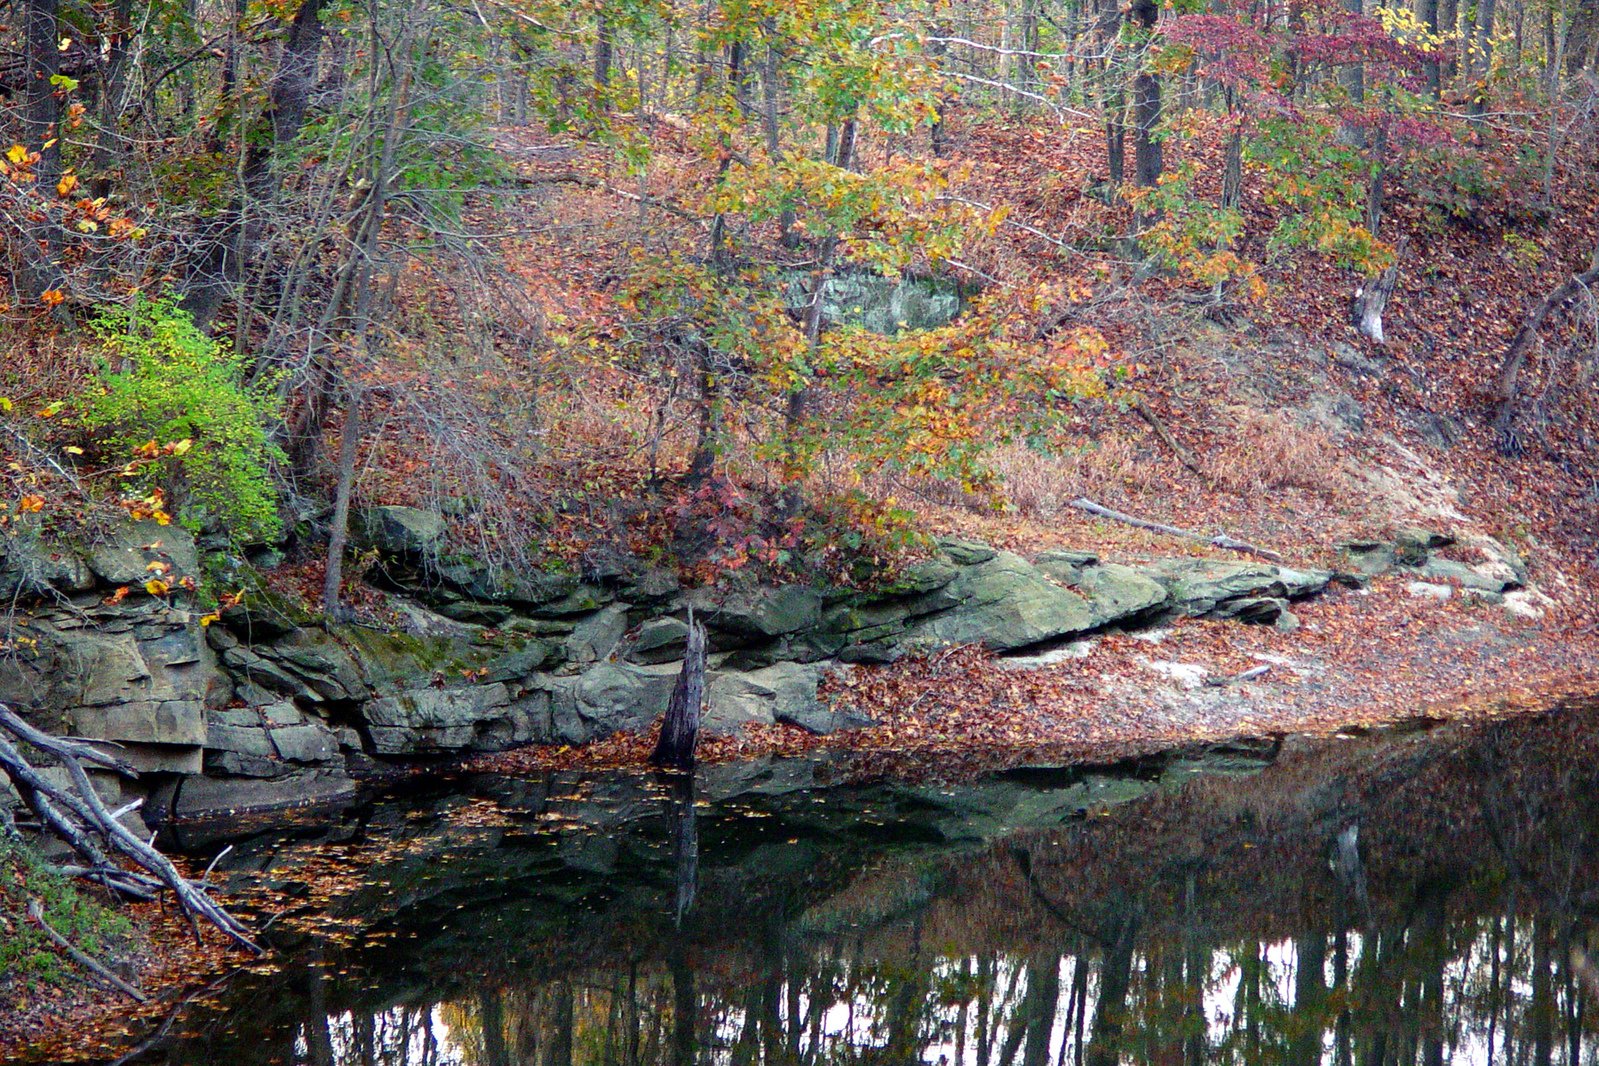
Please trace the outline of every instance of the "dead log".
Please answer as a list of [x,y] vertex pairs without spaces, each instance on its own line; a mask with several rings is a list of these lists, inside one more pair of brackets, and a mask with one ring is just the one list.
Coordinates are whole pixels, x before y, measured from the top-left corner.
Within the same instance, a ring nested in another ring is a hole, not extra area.
[[1147,530],[1206,544],[1227,550],[1253,555],[1280,564],[1284,559],[1278,552],[1223,534],[1210,536],[1168,525],[1139,518],[1129,514],[1104,507],[1085,498],[1079,498],[1070,502],[1070,506],[1084,512]]
[[[60,786],[42,775],[11,741],[0,735],[0,766],[10,778],[45,830],[58,837],[86,862],[86,876],[114,891],[120,883],[131,882],[138,891],[149,891],[159,887],[172,891],[192,923],[203,918],[239,946],[256,954],[264,953],[241,923],[214,901],[203,888],[186,879],[166,857],[131,832],[103,802],[82,766],[85,762],[111,769],[129,778],[138,775],[129,765],[95,748],[48,734],[30,725],[8,707],[0,703],[0,730],[51,757],[66,770],[72,786]],[[122,869],[110,859],[113,854],[138,866],[145,874]]]
[[649,761],[653,766],[684,771],[692,770],[694,766],[701,712],[705,694],[706,630],[695,621],[691,609],[688,620],[688,635],[683,665],[668,704],[658,741]]

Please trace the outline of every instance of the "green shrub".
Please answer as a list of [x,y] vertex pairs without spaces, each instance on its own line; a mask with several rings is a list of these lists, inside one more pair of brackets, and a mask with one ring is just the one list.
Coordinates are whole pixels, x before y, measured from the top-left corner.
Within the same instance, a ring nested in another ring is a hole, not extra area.
[[184,524],[196,530],[215,520],[238,542],[273,539],[282,529],[270,469],[283,455],[269,439],[267,430],[281,418],[281,405],[270,382],[245,383],[243,360],[227,343],[206,335],[170,297],[136,297],[129,305],[103,308],[92,325],[107,358],[100,368],[99,386],[78,399],[85,427],[100,433],[108,446],[125,454],[142,450],[150,473],[161,480]]

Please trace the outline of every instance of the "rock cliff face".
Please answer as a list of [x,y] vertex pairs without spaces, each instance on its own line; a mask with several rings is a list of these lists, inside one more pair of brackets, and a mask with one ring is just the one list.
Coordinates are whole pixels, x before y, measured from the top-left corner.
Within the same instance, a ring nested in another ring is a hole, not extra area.
[[[628,561],[590,575],[515,572],[438,554],[442,523],[428,513],[392,506],[363,513],[356,527],[382,558],[381,579],[395,591],[404,623],[391,631],[310,618],[261,583],[208,627],[183,585],[201,570],[193,542],[177,528],[131,522],[85,547],[54,543],[34,530],[0,542],[0,585],[16,605],[0,663],[0,698],[52,730],[111,743],[142,771],[151,817],[275,805],[336,797],[353,789],[351,774],[381,763],[498,750],[528,742],[578,744],[649,723],[663,711],[680,664],[689,609],[708,625],[711,651],[705,729],[715,732],[780,721],[821,733],[868,724],[819,702],[817,689],[827,672],[953,643],[979,642],[1002,654],[1032,649],[1114,626],[1130,629],[1176,615],[1221,617],[1293,628],[1290,602],[1322,591],[1332,573],[1212,559],[1167,559],[1140,569],[1103,562],[1089,552],[1048,552],[1033,561],[974,542],[945,539],[936,554],[879,591],[747,584],[684,590],[670,573]],[[1435,557],[1437,545],[1416,535],[1392,544],[1351,545],[1354,568],[1405,566],[1436,580],[1465,565]],[[1524,575],[1505,556],[1471,580],[1511,589]],[[143,585],[154,572],[174,591],[154,597]]]

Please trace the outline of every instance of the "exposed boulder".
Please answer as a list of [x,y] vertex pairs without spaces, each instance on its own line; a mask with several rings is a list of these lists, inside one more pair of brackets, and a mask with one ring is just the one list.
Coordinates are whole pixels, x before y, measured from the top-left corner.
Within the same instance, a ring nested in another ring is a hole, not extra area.
[[1337,546],[1350,572],[1359,577],[1366,578],[1379,576],[1393,570],[1397,563],[1396,553],[1391,543],[1373,540],[1346,541]]
[[1184,558],[1159,560],[1146,568],[1145,573],[1165,586],[1169,592],[1171,609],[1182,615],[1229,617],[1227,603],[1241,599],[1297,599],[1320,592],[1331,580],[1331,572],[1316,570],[1300,570],[1263,564],[1210,559]]
[[[199,559],[192,536],[179,526],[161,524],[151,519],[139,521],[118,522],[100,536],[93,538],[87,552],[87,565],[96,576],[111,586],[142,584],[156,575],[173,586],[183,577],[199,578]],[[152,565],[158,566],[159,574],[151,569]]]
[[585,617],[577,623],[564,645],[564,654],[567,661],[576,664],[592,663],[609,657],[615,649],[628,629],[628,605],[614,604]]
[[664,712],[679,671],[679,664],[643,665],[603,660],[579,675],[549,679],[548,685],[552,733],[551,740],[572,744],[582,743],[628,728],[641,728]]
[[541,692],[514,701],[505,684],[493,683],[463,687],[415,689],[367,701],[360,710],[376,755],[423,755],[495,749],[513,744],[548,739],[548,696]]
[[0,698],[49,728],[79,736],[122,744],[119,754],[139,769],[198,773],[204,736],[206,702],[225,698],[227,686],[192,614],[156,599],[143,598],[76,609],[48,609],[12,621],[11,640],[17,652],[0,658]]
[[820,590],[801,585],[765,586],[744,585],[726,589],[701,588],[689,593],[688,601],[713,634],[712,647],[727,646],[715,639],[715,632],[732,637],[737,642],[772,638],[812,628],[821,623],[824,598]]
[[681,659],[685,651],[689,628],[684,620],[669,616],[649,619],[640,626],[626,653],[627,659],[633,663],[652,665]]
[[352,528],[355,542],[397,558],[415,559],[435,555],[442,544],[446,531],[446,520],[438,513],[408,506],[385,505],[363,508],[355,513]]
[[48,595],[53,592],[70,594],[85,591],[93,587],[95,578],[80,553],[45,536],[37,515],[22,515],[0,531],[0,597],[7,601],[28,601]]
[[1037,557],[1037,566],[1051,577],[1087,597],[1094,628],[1144,618],[1164,607],[1169,597],[1165,586],[1131,567],[1102,563],[1090,552],[1046,552]]
[[977,564],[963,566],[959,574],[940,593],[956,601],[949,609],[919,618],[906,628],[905,641],[922,645],[981,643],[995,651],[1008,651],[1088,631],[1095,627],[1094,615],[1087,599],[1054,583],[1022,557],[1002,551]]
[[1453,536],[1421,527],[1402,527],[1394,533],[1393,549],[1396,561],[1402,565],[1413,566],[1421,566],[1427,561],[1431,551],[1451,545],[1456,541]]
[[702,728],[708,733],[734,733],[747,724],[773,724],[781,720],[811,720],[818,709],[817,690],[825,671],[823,666],[784,662],[761,669],[745,672],[712,673],[707,686],[707,710],[702,719]]
[[344,769],[341,746],[335,732],[319,720],[305,714],[292,702],[282,701],[264,706],[216,710],[208,713],[205,764],[207,773],[266,778],[286,777],[299,772],[308,765]]

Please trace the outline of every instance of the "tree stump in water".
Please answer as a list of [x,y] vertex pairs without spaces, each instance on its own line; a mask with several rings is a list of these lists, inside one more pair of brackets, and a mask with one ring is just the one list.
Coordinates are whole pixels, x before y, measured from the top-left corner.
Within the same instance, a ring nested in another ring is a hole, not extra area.
[[695,752],[705,689],[706,651],[706,631],[694,619],[691,610],[688,620],[688,633],[683,667],[670,698],[657,744],[650,758],[651,765],[678,770],[691,770],[695,763]]

